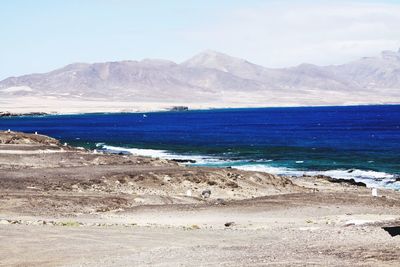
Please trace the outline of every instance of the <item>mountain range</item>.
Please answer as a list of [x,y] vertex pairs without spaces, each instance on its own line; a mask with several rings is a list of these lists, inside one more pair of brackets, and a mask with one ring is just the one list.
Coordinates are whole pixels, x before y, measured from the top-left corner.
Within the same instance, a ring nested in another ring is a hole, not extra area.
[[95,101],[117,101],[178,103],[222,103],[226,106],[265,106],[318,105],[373,104],[400,103],[400,51],[383,51],[378,57],[365,57],[355,61],[340,65],[320,66],[308,64],[285,68],[268,68],[218,52],[207,50],[179,64],[168,60],[146,59],[139,61],[123,61],[88,64],[84,63],[74,63],[47,73],[33,74],[16,77],[10,77],[0,81],[0,97],[12,98],[25,97],[54,97],[60,99],[89,99]]

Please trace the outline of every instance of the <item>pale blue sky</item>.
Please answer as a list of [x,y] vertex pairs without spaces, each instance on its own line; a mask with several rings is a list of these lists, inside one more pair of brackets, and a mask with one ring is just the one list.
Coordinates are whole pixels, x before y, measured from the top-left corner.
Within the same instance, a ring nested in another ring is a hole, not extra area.
[[99,0],[24,0],[1,0],[0,5],[0,79],[36,72],[45,72],[73,62],[95,62],[150,58],[162,58],[180,62],[205,49],[213,49],[250,60],[255,63],[270,67],[281,67],[307,62],[318,64],[338,64],[361,56],[374,55],[385,49],[397,49],[400,45],[400,1],[339,1],[334,4],[330,1],[311,1],[211,0],[194,1],[182,0],[157,1]]

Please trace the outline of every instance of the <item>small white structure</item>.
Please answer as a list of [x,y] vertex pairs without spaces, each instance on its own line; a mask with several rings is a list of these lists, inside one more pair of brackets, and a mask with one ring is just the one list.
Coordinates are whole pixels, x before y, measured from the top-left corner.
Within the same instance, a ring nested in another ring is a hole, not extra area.
[[378,192],[377,188],[372,188],[372,196],[374,197],[378,197]]
[[10,133],[11,131],[12,130],[8,129],[7,132]]
[[35,135],[38,135],[38,132],[35,132]]
[[191,197],[192,195],[192,191],[190,189],[186,191],[186,196]]

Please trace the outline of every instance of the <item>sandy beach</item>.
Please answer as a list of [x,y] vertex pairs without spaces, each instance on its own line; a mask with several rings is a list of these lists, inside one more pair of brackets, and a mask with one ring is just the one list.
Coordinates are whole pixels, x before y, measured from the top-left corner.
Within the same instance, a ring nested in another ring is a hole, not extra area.
[[57,140],[41,135],[0,132],[0,266],[178,266],[394,266],[398,266],[400,254],[400,236],[390,236],[382,227],[400,225],[400,194],[390,190],[378,190],[378,197],[373,197],[369,188],[343,183],[330,182],[324,177],[281,177],[264,173],[243,171],[227,168],[211,168],[187,167],[179,162],[128,155],[113,155],[61,145]]
[[[61,98],[57,96],[11,96],[2,96],[0,100],[1,110],[3,112],[19,113],[42,112],[50,114],[69,114],[92,113],[108,113],[131,112],[143,112],[166,111],[176,106],[185,106],[192,110],[203,109],[228,108],[261,107],[264,105],[257,102],[247,101],[243,101],[240,97],[232,99],[227,103],[218,99],[206,102],[186,101],[181,102],[177,101],[157,101],[153,100],[145,101],[125,101],[109,99],[83,98]],[[288,104],[288,107],[292,105],[296,106],[296,103]]]
[[279,96],[282,102],[277,102],[275,98],[279,93],[275,93],[275,97],[261,96],[257,98],[250,98],[245,94],[228,95],[200,102],[195,100],[185,101],[159,101],[155,100],[141,101],[124,101],[112,99],[100,98],[64,98],[57,96],[12,96],[2,95],[0,100],[1,112],[19,113],[24,114],[29,113],[66,114],[97,113],[146,112],[167,111],[174,107],[179,106],[187,107],[191,110],[221,109],[230,108],[249,108],[272,107],[297,107],[304,106],[355,105],[388,104],[395,104],[399,101],[393,101],[394,98],[390,95],[386,98],[382,98],[378,101],[373,101],[369,102],[358,99],[354,96],[350,102],[347,95],[341,93],[324,92],[328,99],[340,99],[340,101],[334,102],[324,101],[317,95],[314,96],[310,95],[292,95],[288,96],[283,94]]

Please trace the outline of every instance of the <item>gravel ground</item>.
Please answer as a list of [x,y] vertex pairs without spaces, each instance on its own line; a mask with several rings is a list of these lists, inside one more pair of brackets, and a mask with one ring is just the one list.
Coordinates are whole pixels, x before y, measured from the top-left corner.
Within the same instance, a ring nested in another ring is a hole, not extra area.
[[[345,183],[333,183],[322,177],[289,178],[254,172],[248,172],[229,169],[195,168],[184,167],[175,162],[131,156],[101,154],[60,145],[57,140],[45,137],[11,132],[0,134],[0,217],[0,266],[251,266],[400,266],[400,236],[391,237],[382,226],[400,226],[400,196],[397,192],[379,189],[379,197],[372,197],[369,189]],[[205,198],[201,193],[205,190],[211,190],[211,195]]]

